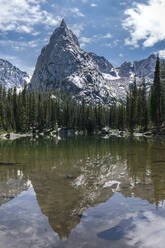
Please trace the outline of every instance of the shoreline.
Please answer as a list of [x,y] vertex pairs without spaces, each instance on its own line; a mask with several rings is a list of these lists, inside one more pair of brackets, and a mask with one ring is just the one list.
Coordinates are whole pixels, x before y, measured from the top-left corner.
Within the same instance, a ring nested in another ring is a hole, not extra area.
[[[59,130],[44,130],[40,132],[39,130],[34,131],[36,132],[19,133],[13,132],[0,134],[0,140],[14,140],[22,138],[31,137],[35,139],[37,139],[41,137],[45,137],[56,138],[60,139],[63,137],[85,136],[89,135],[86,131],[80,131],[72,129],[60,128],[57,129]],[[99,131],[96,131],[91,134],[90,135],[95,135],[99,136],[104,139],[108,139],[112,137],[118,137],[125,138],[133,136],[134,137],[149,137],[164,136],[165,134],[164,129],[163,132],[158,132],[160,133],[153,132],[153,130],[149,130],[145,132],[140,132],[136,131],[132,133],[127,130],[112,129],[107,127],[106,127]]]

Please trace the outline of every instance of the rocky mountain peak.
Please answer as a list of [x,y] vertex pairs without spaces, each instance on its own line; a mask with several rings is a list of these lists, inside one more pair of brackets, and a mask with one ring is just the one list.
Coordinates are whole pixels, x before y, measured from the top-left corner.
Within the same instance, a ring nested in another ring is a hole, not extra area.
[[51,43],[61,43],[61,41],[64,46],[64,43],[71,43],[75,45],[79,46],[79,43],[77,38],[73,32],[68,28],[67,24],[66,24],[64,19],[62,19],[60,26],[57,28],[56,28],[51,37],[50,40]]
[[[101,71],[100,70],[98,65],[94,59],[87,53],[80,48],[77,37],[73,33],[67,26],[64,20],[62,20],[61,24],[53,33],[47,46],[43,47],[41,54],[38,59],[34,73],[31,80],[31,87],[36,89],[40,89],[44,90],[49,89],[59,89],[63,91],[66,91],[72,95],[76,100],[81,101],[83,97],[87,103],[94,103],[98,102],[103,103],[107,103],[111,101],[112,95],[111,89],[110,85],[106,82]],[[103,65],[105,62],[103,59]]]
[[62,28],[67,28],[67,26],[64,19],[62,19],[60,26]]
[[122,77],[129,77],[133,71],[133,67],[131,63],[132,62],[126,62],[128,61],[125,62],[120,66],[119,71],[119,76]]
[[140,61],[135,61],[133,67],[134,65],[134,73],[140,77],[150,77],[148,78],[153,79],[155,66],[156,62],[156,56],[153,54],[151,55],[147,58]]
[[31,88],[34,89],[45,90],[50,89],[66,91],[72,95],[75,100],[82,101],[83,98],[86,103],[95,104],[104,104],[108,105],[118,101],[118,102],[125,101],[126,93],[129,88],[129,86],[133,81],[134,75],[136,74],[139,85],[143,76],[147,77],[146,83],[149,88],[153,80],[153,75],[156,59],[155,55],[152,55],[146,59],[132,63],[128,62],[123,63],[119,68],[115,68],[110,62],[103,57],[92,53],[88,53],[81,49],[77,38],[71,30],[67,26],[63,18],[60,25],[53,33],[48,44],[43,48],[39,57],[38,58],[34,73],[31,80]]

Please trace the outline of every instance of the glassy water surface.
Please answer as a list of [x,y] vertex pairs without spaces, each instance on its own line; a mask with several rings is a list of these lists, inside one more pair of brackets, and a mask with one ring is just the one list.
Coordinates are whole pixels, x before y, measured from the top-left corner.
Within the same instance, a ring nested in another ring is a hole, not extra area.
[[43,139],[35,142],[29,139],[22,139],[14,141],[6,141],[0,142],[0,247],[7,248],[100,248],[125,248],[129,247],[150,248],[165,248],[165,238],[165,141],[158,139],[122,139],[115,138],[108,140],[94,137],[86,138],[70,138],[60,141],[57,145],[55,141]]

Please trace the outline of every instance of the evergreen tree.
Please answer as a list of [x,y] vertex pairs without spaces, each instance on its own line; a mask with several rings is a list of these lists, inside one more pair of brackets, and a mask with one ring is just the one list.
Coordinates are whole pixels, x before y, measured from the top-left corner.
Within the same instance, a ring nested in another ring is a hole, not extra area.
[[37,100],[36,91],[35,93],[34,91],[30,93],[29,98],[29,119],[30,127],[31,127],[33,128],[31,129],[36,128],[37,124]]
[[21,97],[21,131],[25,132],[28,131],[29,127],[29,114],[28,110],[29,112],[28,96],[27,86],[25,84],[25,86],[22,92]]
[[161,118],[162,122],[165,122],[165,61],[163,60],[162,59],[160,69],[160,73],[161,89]]
[[151,102],[150,106],[151,116],[151,120],[153,123],[157,128],[158,131],[160,129],[161,119],[161,90],[160,73],[160,60],[158,55],[157,57],[156,65],[155,69],[154,78],[153,84],[151,88]]
[[13,102],[12,89],[9,89],[7,93],[6,104],[6,128],[8,131],[12,130],[16,130],[14,129],[16,128],[14,115],[13,108]]
[[140,122],[141,127],[143,127],[145,131],[147,130],[148,120],[148,114],[147,103],[147,99],[146,86],[145,79],[143,78],[141,86],[141,124]]
[[129,128],[130,118],[130,92],[127,92],[126,101],[126,127]]
[[0,131],[1,133],[4,129],[4,111],[3,96],[3,89],[1,85],[0,86]]
[[120,105],[118,108],[118,114],[117,112],[118,119],[118,123],[117,127],[122,130],[124,130],[125,126],[125,109],[124,105]]
[[135,78],[133,84],[130,90],[130,94],[129,97],[130,97],[129,102],[129,128],[131,132],[133,132],[136,124],[137,123],[136,120],[137,114],[136,116],[137,104],[137,92],[136,77]]
[[137,125],[139,125],[139,127],[145,130],[147,129],[148,121],[147,105],[147,101],[146,88],[145,80],[143,77],[142,82],[139,89],[138,88],[137,102],[137,106],[136,111],[137,109],[137,115],[136,117],[137,121]]

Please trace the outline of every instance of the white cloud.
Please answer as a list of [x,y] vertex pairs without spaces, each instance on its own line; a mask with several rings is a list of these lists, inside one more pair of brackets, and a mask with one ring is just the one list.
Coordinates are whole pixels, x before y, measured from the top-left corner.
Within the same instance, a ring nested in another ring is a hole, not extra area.
[[112,37],[113,36],[109,33],[107,33],[107,34],[103,36],[103,38],[108,39]]
[[80,43],[80,47],[83,48],[87,45],[84,43]]
[[42,3],[46,2],[43,0],[12,0],[8,1],[4,0],[0,0],[0,30],[3,31],[9,31],[13,30],[19,32],[29,33],[33,32],[34,28],[35,25],[42,24],[49,27],[50,26],[55,26],[60,22],[61,18],[60,16],[55,17],[50,13],[49,13],[41,7]]
[[117,39],[113,41],[113,43],[114,47],[118,46],[119,40]]
[[92,7],[96,7],[99,6],[95,3],[91,3],[91,0],[81,0],[81,2],[87,4],[85,3],[90,3],[90,6]]
[[[104,39],[108,39],[112,37],[113,36],[109,33],[105,34],[106,35],[101,34],[93,35],[92,37],[88,37],[82,36],[79,37],[80,43],[80,45],[82,48],[86,46],[86,44],[92,43],[96,43]],[[118,46],[117,45],[119,41],[120,40],[117,40],[113,42],[114,46]],[[105,46],[112,47],[112,43],[106,43]]]
[[41,32],[33,32],[32,34],[33,36],[37,36],[41,34]]
[[105,46],[112,48],[112,44],[110,43],[106,43]]
[[93,7],[97,7],[98,5],[94,3],[93,3],[89,6]]
[[79,17],[84,17],[85,15],[77,8],[73,8],[69,10],[74,14]]
[[165,219],[161,216],[158,215],[151,212],[143,212],[145,219],[134,218],[133,225],[134,226],[133,230],[130,230],[126,236],[127,241],[131,248],[132,247],[136,247],[137,244],[139,244],[141,248],[156,248],[154,247],[164,248],[165,240],[164,229],[165,231]]
[[130,33],[130,37],[125,40],[126,45],[131,45],[135,47],[137,47],[138,46],[140,41],[143,41],[143,46],[146,47],[150,47],[157,43],[157,42],[161,41],[165,39],[165,24],[164,26],[165,20],[165,0],[147,0],[147,4],[138,3],[134,3],[134,7],[125,11],[125,13],[128,17],[123,21],[123,27],[129,31]]
[[10,46],[13,49],[18,51],[22,51],[28,48],[34,48],[38,47],[41,43],[41,40],[38,39],[38,40],[24,41],[19,41],[7,40],[9,41],[4,40],[0,40],[0,46],[4,47],[8,46],[6,47]]
[[68,8],[64,6],[62,6],[59,4],[53,7],[56,9],[56,13],[58,10],[59,15],[63,17],[63,18],[66,17],[85,17],[84,13],[82,13],[80,9],[76,7],[72,7]]
[[84,37],[80,37],[80,41],[84,44],[93,42],[92,41],[92,38]]
[[129,3],[125,2],[120,2],[120,3],[121,6],[125,6]]
[[99,34],[93,35],[93,39],[98,40],[104,39],[108,39],[112,38],[112,35],[109,33],[105,33],[107,34]]
[[17,32],[20,32],[23,33],[21,32],[26,33],[31,33],[33,30],[33,28],[29,26],[23,25],[21,25],[17,27]]
[[99,34],[95,35],[94,35],[91,37],[83,37],[85,36],[80,37],[80,42],[81,42],[83,46],[88,43],[96,42],[102,39],[108,39],[112,37],[113,36],[109,33],[108,33],[104,35]]

